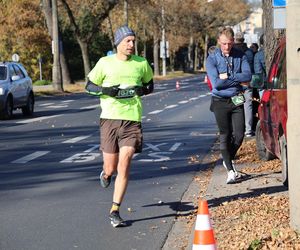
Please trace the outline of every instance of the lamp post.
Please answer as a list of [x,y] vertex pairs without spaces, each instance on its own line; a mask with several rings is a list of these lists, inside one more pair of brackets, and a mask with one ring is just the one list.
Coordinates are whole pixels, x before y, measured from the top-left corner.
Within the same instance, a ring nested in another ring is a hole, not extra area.
[[161,45],[162,45],[160,49],[163,51],[161,53],[162,57],[162,72],[163,76],[166,76],[166,47],[165,30],[165,20],[164,13],[165,15],[164,10],[164,1],[162,1],[162,8],[161,12],[162,18],[162,40]]
[[52,0],[52,16],[53,30],[52,28],[53,36],[52,46],[53,58],[53,65],[52,78],[54,90],[55,89],[59,91],[63,91],[62,80],[61,70],[60,61],[60,51],[59,40],[58,21],[57,1],[58,0]]

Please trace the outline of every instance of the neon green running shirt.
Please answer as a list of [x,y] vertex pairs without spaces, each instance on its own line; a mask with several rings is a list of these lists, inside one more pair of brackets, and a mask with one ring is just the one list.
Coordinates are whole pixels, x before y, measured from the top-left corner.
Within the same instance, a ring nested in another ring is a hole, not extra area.
[[[92,70],[88,75],[89,80],[95,84],[105,87],[108,87],[116,85],[120,85],[119,88],[122,89],[138,86],[142,86],[142,83],[148,83],[153,77],[153,72],[146,59],[135,55],[131,55],[130,59],[126,61],[119,60],[114,53],[114,55],[103,57],[100,59]],[[102,111],[100,117],[106,119],[127,120],[140,122],[142,114],[142,106],[141,97],[135,96],[131,98],[119,99],[105,95],[100,95],[100,104]]]

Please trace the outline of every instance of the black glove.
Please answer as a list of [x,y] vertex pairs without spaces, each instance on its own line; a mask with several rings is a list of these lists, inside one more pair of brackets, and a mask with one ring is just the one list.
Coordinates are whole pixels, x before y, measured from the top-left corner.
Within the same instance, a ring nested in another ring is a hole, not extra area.
[[117,96],[119,89],[118,87],[121,85],[114,85],[116,86],[108,87],[102,87],[102,93],[103,95],[107,95],[113,97]]
[[144,87],[142,86],[136,86],[134,89],[137,96],[143,96],[144,94]]
[[154,85],[152,80],[148,83],[146,84],[148,85],[143,85],[143,91],[144,95],[147,95],[153,92],[154,89]]

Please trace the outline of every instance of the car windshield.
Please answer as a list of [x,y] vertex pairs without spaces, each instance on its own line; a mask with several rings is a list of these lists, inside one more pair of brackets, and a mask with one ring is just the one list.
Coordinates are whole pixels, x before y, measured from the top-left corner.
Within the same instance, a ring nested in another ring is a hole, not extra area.
[[5,80],[6,78],[6,73],[7,71],[5,66],[0,66],[0,80]]

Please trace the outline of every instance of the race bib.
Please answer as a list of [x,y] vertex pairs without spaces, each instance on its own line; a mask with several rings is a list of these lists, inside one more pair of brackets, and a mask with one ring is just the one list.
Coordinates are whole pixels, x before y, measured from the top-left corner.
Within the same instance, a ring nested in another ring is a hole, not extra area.
[[232,97],[231,96],[232,101],[235,106],[239,106],[244,104],[245,102],[245,100],[244,95],[237,95]]
[[115,97],[120,99],[123,98],[131,98],[135,96],[136,94],[134,89],[132,88],[128,89],[121,89],[119,90],[117,96]]

